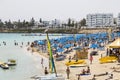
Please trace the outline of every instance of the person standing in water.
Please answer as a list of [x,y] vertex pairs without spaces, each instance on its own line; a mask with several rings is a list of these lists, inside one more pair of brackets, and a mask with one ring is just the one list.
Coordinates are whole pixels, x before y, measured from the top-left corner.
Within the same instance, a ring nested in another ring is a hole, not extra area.
[[23,45],[23,41],[21,44]]

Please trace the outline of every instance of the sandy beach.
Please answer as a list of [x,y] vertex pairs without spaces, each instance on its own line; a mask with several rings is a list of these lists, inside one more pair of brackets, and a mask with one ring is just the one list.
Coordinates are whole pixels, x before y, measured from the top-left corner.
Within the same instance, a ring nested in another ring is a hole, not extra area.
[[[4,76],[8,76],[10,79],[13,74],[17,76],[14,77],[14,79],[19,80],[31,80],[30,76],[31,77],[35,75],[39,75],[38,76],[44,75],[44,68],[47,67],[48,67],[48,61],[49,55],[48,57],[47,53],[43,53],[43,51],[39,51],[34,48],[31,48],[34,50],[27,50],[27,48],[31,45],[27,46],[26,47],[28,40],[27,42],[28,38],[27,40],[25,37],[26,41],[23,46],[24,47],[20,47],[21,45],[21,41],[25,41],[23,40],[19,40],[19,46],[15,46],[14,43],[14,39],[16,38],[12,37],[14,38],[8,41],[6,40],[7,45],[6,46],[1,43],[2,45],[0,46],[1,48],[2,53],[1,54],[1,60],[3,59],[5,62],[7,59],[8,58],[13,58],[17,60],[18,62],[18,66],[14,69],[7,72],[1,69],[1,75],[3,75],[3,77],[0,79],[4,79]],[[79,80],[89,80],[93,78],[93,75],[97,75],[104,74],[107,72],[108,72],[108,75],[94,77],[96,78],[96,80],[111,80],[109,79],[110,74],[113,74],[113,79],[110,79],[113,80],[120,80],[120,75],[119,77],[120,70],[120,66],[118,62],[112,63],[108,63],[100,64],[99,62],[99,58],[101,58],[101,53],[103,57],[106,56],[106,50],[101,50],[97,49],[98,53],[98,55],[93,56],[93,62],[91,65],[89,60],[89,56],[90,52],[94,49],[88,49],[88,59],[85,59],[86,63],[87,62],[87,66],[86,66],[84,67],[70,67],[70,79],[67,79],[66,70],[67,66],[65,64],[66,61],[68,61],[69,56],[73,56],[76,53],[75,50],[72,51],[68,54],[66,54],[66,59],[62,61],[55,61],[56,68],[57,72],[57,74],[62,74],[64,76],[65,80],[78,80],[76,74],[80,74],[83,69],[87,70],[87,67],[88,65],[90,68],[91,75],[79,76],[82,78]],[[41,64],[41,60],[42,58],[44,59],[43,66],[43,68]],[[23,36],[19,36],[18,35],[19,39],[23,39]],[[118,71],[114,71],[113,67],[114,67],[118,68],[116,70]],[[17,75],[18,71],[21,75]],[[24,72],[23,66],[26,70]],[[33,70],[30,73],[30,71],[32,68]],[[34,40],[34,38],[32,37],[30,38]],[[22,75],[26,74],[25,75],[25,76]],[[21,77],[21,78],[18,77],[22,76]],[[4,40],[3,38],[2,40]],[[25,61],[27,62],[24,62]]]
[[[78,76],[75,74],[80,74],[82,70],[83,69],[87,69],[87,66],[91,67],[90,68],[90,70],[91,74],[89,75],[79,76],[82,78],[79,80],[92,80],[93,76],[93,75],[106,74],[104,73],[108,72],[108,75],[105,75],[96,77],[96,80],[120,80],[119,72],[114,72],[114,69],[111,68],[115,67],[120,68],[120,67],[117,62],[113,63],[108,63],[100,64],[99,62],[99,58],[101,58],[101,53],[103,57],[104,56],[106,55],[106,51],[104,49],[103,51],[99,50],[98,51],[98,55],[94,56],[93,57],[93,62],[91,65],[89,59],[85,59],[85,60],[87,63],[87,65],[86,66],[82,67],[84,66],[80,67],[70,67],[70,77],[71,78],[67,79],[66,70],[67,66],[65,64],[66,61],[68,61],[68,57],[71,56],[73,56],[75,54],[75,50],[73,51],[69,54],[67,54],[67,58],[65,60],[61,61],[55,61],[56,69],[58,74],[62,74],[65,78],[65,80],[78,80]],[[44,54],[39,52],[40,53],[36,52],[33,52],[36,54],[38,54],[45,59],[48,59],[48,56]],[[113,79],[109,79],[110,74],[113,74]],[[92,50],[94,49],[89,49],[88,51],[88,55]]]

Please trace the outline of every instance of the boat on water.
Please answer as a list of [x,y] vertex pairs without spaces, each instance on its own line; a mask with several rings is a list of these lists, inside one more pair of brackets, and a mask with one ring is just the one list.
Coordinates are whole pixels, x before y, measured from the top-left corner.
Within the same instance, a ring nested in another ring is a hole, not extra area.
[[75,66],[82,64],[86,64],[86,61],[84,60],[70,60],[72,61],[68,61],[64,64],[67,66],[70,66],[75,65],[73,66],[77,65]]
[[16,60],[12,59],[8,59],[8,63],[7,61],[8,66],[15,66],[16,64]]
[[1,68],[5,69],[9,69],[9,67],[7,63],[4,63],[0,65]]

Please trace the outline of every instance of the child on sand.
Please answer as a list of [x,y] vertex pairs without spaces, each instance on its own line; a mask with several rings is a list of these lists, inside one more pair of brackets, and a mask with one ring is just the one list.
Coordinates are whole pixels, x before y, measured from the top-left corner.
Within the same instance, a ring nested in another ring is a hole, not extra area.
[[44,72],[46,76],[48,74],[47,67],[45,67],[45,71]]

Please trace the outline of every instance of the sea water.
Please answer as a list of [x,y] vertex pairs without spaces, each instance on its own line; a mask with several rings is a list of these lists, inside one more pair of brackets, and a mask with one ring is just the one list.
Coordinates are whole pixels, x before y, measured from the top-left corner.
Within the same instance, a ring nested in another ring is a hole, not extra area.
[[[37,56],[36,54],[26,50],[28,46],[27,45],[28,42],[32,42],[36,40],[41,40],[46,39],[46,36],[21,36],[25,33],[0,33],[0,61],[5,62],[7,62],[9,58],[10,59],[15,59],[17,61],[17,65],[9,68],[8,70],[2,70],[4,69],[0,68],[0,80],[31,80],[30,76],[31,77],[35,75],[44,75],[44,69],[41,65],[41,59],[38,54]],[[44,62],[44,67],[47,67],[48,65],[48,60],[47,58]],[[64,36],[50,36],[51,40],[53,38],[59,38]],[[18,46],[15,46],[14,43],[17,42],[18,44]],[[3,41],[6,42],[6,45],[3,44]],[[41,34],[39,33],[38,33],[36,34]],[[22,47],[22,48],[20,47],[21,45]],[[23,41],[23,46],[22,44]]]

